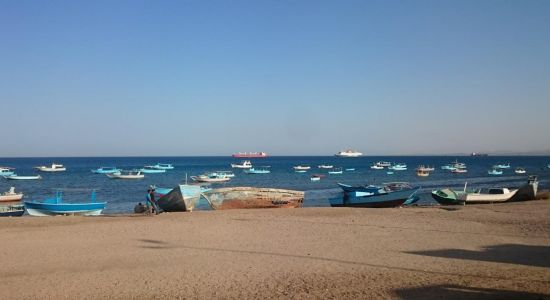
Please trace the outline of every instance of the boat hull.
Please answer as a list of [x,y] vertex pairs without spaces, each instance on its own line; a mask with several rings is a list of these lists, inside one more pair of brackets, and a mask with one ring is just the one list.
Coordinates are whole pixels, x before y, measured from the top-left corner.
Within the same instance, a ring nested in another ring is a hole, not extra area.
[[21,216],[24,214],[25,210],[23,205],[12,205],[8,206],[0,206],[0,217],[14,217]]
[[442,189],[444,190],[440,190],[432,191],[431,195],[433,199],[437,201],[439,204],[444,205],[455,205],[464,204],[464,201],[458,200],[457,198],[457,194],[453,191],[449,189]]
[[192,211],[200,198],[201,194],[201,190],[200,186],[196,185],[178,185],[169,192],[157,200],[158,205],[163,211],[170,212],[177,212]]
[[349,193],[345,192],[343,198],[333,199],[329,199],[330,205],[333,207],[358,207],[375,208],[394,207],[403,205],[408,199],[414,196],[419,189],[418,187],[380,194],[371,194],[367,193],[367,195],[355,197],[350,195]]
[[512,201],[521,201],[532,200],[536,199],[537,194],[538,190],[538,181],[536,176],[530,176],[527,183],[523,186],[519,188],[515,195],[509,200]]
[[213,208],[217,210],[222,209],[238,209],[261,208],[296,208],[302,206],[304,198],[304,192],[291,190],[266,188],[244,187],[232,187],[228,188],[213,189],[203,195]]
[[35,202],[25,201],[24,203],[25,209],[29,215],[34,216],[43,216],[66,215],[83,215],[87,216],[100,215],[104,208],[105,208],[106,202],[96,203],[53,203]]
[[40,175],[34,176],[21,176],[13,175],[11,176],[6,176],[5,178],[9,180],[38,180],[42,178]]
[[509,200],[516,194],[518,190],[514,190],[510,192],[503,194],[488,194],[468,193],[462,194],[457,197],[460,200],[465,201],[466,204],[477,204],[494,203],[505,202]]
[[17,202],[21,200],[23,196],[23,195],[21,192],[20,194],[8,195],[0,195],[0,203],[13,202]]

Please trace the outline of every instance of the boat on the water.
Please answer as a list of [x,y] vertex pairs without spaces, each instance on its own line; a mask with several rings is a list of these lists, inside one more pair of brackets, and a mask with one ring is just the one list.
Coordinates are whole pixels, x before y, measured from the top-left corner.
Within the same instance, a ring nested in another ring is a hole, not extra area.
[[103,167],[103,166],[96,169],[91,170],[92,173],[99,174],[107,174],[120,172],[121,170],[115,167]]
[[0,167],[0,176],[8,176],[13,175],[16,173],[12,170],[14,170],[14,168],[6,167]]
[[466,170],[468,169],[460,168],[454,168],[456,169],[452,169],[451,172],[452,173],[457,174],[461,174],[469,172]]
[[349,149],[347,150],[338,152],[335,156],[342,157],[359,157],[363,155],[362,153],[354,150]]
[[355,171],[355,168],[346,168],[345,171]]
[[334,168],[328,171],[328,174],[332,175],[336,175],[343,174],[343,169],[340,167],[336,168]]
[[234,168],[244,169],[248,169],[252,168],[252,165],[250,161],[249,160],[245,160],[238,164],[231,164],[231,167]]
[[66,171],[66,169],[62,164],[58,164],[52,163],[51,166],[39,166],[34,168],[40,170],[38,171],[47,172],[59,172]]
[[493,168],[498,169],[509,169],[510,167],[510,163],[505,163],[507,164],[501,163],[499,163],[495,165],[494,164]]
[[313,174],[310,178],[311,181],[319,181],[326,176],[322,174]]
[[397,163],[399,164],[395,164],[389,167],[388,168],[388,169],[396,171],[402,171],[407,170],[407,165],[403,163]]
[[385,161],[380,161],[374,164],[381,167],[390,167],[392,165],[391,162]]
[[237,158],[263,158],[268,157],[267,153],[263,152],[240,152],[233,154],[232,157]]
[[130,171],[122,171],[114,173],[106,174],[105,175],[110,178],[113,179],[142,179],[146,176],[139,170],[134,170]]
[[390,170],[389,170],[385,173],[389,175],[395,174],[394,173],[394,172]]
[[307,173],[307,170],[296,170],[293,172],[298,173]]
[[201,196],[201,186],[197,185],[180,184],[173,188],[163,192],[157,200],[157,203],[162,210],[168,212],[175,212],[192,211],[195,207]]
[[203,194],[203,197],[208,201],[212,208],[217,210],[222,209],[236,209],[259,208],[294,208],[299,207],[302,205],[304,198],[304,192],[291,190],[267,188],[247,187],[229,187],[225,188],[213,189],[210,191]]
[[268,174],[272,171],[269,170],[269,167],[265,166],[266,167],[256,167],[245,170],[244,171],[245,173],[250,174]]
[[293,169],[296,170],[308,170],[312,168],[309,166],[301,165],[297,165],[299,166],[294,166]]
[[23,204],[11,204],[9,205],[0,205],[0,217],[12,217],[21,216],[23,215],[25,211],[24,206]]
[[493,169],[488,171],[488,175],[499,176],[497,175],[502,175],[503,173],[503,171],[502,170],[493,168]]
[[229,177],[224,173],[210,172],[212,173],[208,173],[196,176],[191,176],[191,179],[196,182],[204,182],[215,183],[226,182],[232,179]]
[[34,216],[70,215],[100,215],[106,205],[106,202],[97,202],[95,191],[92,191],[91,199],[90,202],[84,203],[73,203],[63,202],[62,191],[57,191],[55,198],[51,198],[39,201],[38,200],[32,201],[24,201],[24,205],[26,210],[29,215]]
[[416,173],[417,176],[422,177],[427,177],[431,174],[427,171],[423,170],[417,170]]
[[18,202],[22,199],[23,195],[23,193],[16,193],[15,191],[15,187],[10,187],[9,191],[0,194],[0,203],[14,202]]
[[154,165],[151,166],[157,169],[170,170],[174,169],[174,166],[172,164],[166,163],[158,163]]
[[319,165],[318,168],[321,169],[329,169],[333,168],[333,165],[329,165],[323,164],[324,165]]
[[156,166],[152,166],[148,165],[150,166],[144,166],[143,168],[139,169],[139,171],[145,174],[153,174],[166,173],[166,170],[168,169],[161,169],[154,167]]
[[3,177],[9,180],[38,180],[43,178],[39,175],[29,175],[25,176],[14,174],[9,176],[5,176]]
[[416,169],[418,171],[431,172],[435,170],[435,168],[433,167],[421,165]]
[[515,170],[515,173],[518,174],[524,174],[526,173],[526,169],[521,167],[517,167]]
[[370,165],[370,169],[376,170],[380,170],[384,169],[384,167],[380,165],[376,164],[375,164],[371,166]]
[[344,192],[343,198],[332,199],[328,199],[332,207],[369,207],[373,208],[382,207],[394,207],[402,205],[409,199],[415,195],[420,188],[418,187],[413,187],[404,183],[381,186],[377,186],[373,185],[356,187],[339,183],[339,185]]
[[235,175],[232,171],[224,170],[219,170],[221,171],[216,171],[213,173],[218,174],[223,175],[223,176],[231,178],[235,177]]

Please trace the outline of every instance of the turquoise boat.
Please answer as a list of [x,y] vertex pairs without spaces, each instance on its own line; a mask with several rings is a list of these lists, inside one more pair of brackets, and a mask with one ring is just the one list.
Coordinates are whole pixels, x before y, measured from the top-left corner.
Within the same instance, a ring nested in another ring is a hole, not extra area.
[[116,173],[121,171],[122,170],[115,167],[99,167],[101,168],[91,170],[92,173],[99,174],[109,174]]
[[510,163],[505,164],[501,163],[499,163],[493,166],[494,169],[509,169],[511,167],[510,164]]
[[15,174],[8,176],[4,176],[5,179],[12,180],[38,180],[43,178],[39,175],[34,175],[22,176],[20,175]]
[[58,190],[55,198],[51,198],[39,201],[24,201],[25,209],[30,216],[43,216],[66,215],[100,215],[106,206],[106,202],[96,202],[96,195],[95,191],[92,191],[91,200],[87,203],[69,203],[63,202],[63,196],[62,191]]
[[15,174],[15,173],[13,168],[5,167],[0,167],[0,176],[10,176]]
[[269,170],[269,167],[265,166],[267,167],[258,167],[254,168],[254,167],[243,171],[246,173],[249,174],[268,174],[272,171]]
[[165,173],[166,171],[166,169],[159,169],[154,166],[144,166],[143,168],[139,169],[139,171],[145,174],[152,174]]
[[174,169],[174,166],[172,164],[164,163],[158,163],[152,166],[153,167],[157,169],[170,170]]
[[488,175],[499,176],[497,175],[502,175],[503,173],[503,171],[495,168],[493,169],[488,171]]
[[333,168],[332,170],[328,171],[328,174],[332,175],[336,175],[343,174],[343,172],[342,168]]

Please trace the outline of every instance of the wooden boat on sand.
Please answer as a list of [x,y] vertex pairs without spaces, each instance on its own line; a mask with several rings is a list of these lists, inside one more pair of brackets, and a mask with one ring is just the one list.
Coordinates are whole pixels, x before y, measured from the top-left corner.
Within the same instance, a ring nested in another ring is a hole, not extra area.
[[291,190],[267,188],[245,187],[231,187],[227,188],[212,189],[212,190],[203,194],[203,197],[208,201],[212,208],[217,210],[222,209],[234,209],[257,208],[294,208],[302,206],[304,198],[304,192]]

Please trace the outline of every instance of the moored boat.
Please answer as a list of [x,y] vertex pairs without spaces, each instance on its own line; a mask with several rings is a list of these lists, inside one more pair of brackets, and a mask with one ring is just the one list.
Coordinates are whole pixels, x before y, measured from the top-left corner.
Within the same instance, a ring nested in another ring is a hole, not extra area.
[[8,176],[13,175],[16,173],[12,170],[14,170],[14,168],[6,167],[0,167],[0,176]]
[[340,167],[336,168],[334,168],[328,171],[328,174],[332,175],[336,175],[343,174],[343,169]]
[[143,168],[139,169],[139,171],[145,174],[153,174],[166,173],[166,170],[168,169],[161,169],[157,168],[154,166],[144,166]]
[[458,174],[463,174],[468,172],[467,169],[461,168],[456,168],[454,169],[453,170],[452,168],[451,173]]
[[293,169],[296,170],[308,170],[312,168],[309,166],[301,165],[297,165],[299,166],[294,166]]
[[47,172],[59,172],[66,171],[66,169],[62,164],[58,164],[52,163],[51,166],[39,166],[34,168],[40,170],[38,171]]
[[326,176],[322,174],[313,174],[310,178],[311,181],[319,181]]
[[234,168],[244,169],[248,169],[252,168],[252,165],[250,161],[246,160],[244,161],[243,161],[239,164],[231,164],[231,167]]
[[9,191],[0,194],[0,203],[13,202],[17,202],[21,200],[23,196],[23,193],[16,193],[15,191],[15,187],[10,187]]
[[370,169],[376,170],[380,170],[384,169],[384,167],[377,164],[375,164],[371,166],[370,165]]
[[96,198],[95,191],[92,190],[91,201],[86,203],[71,203],[63,202],[62,191],[57,191],[55,198],[51,198],[40,201],[24,201],[24,205],[26,210],[29,215],[34,216],[70,215],[100,215],[106,205],[106,202],[96,202]]
[[415,170],[420,171],[427,172],[431,172],[435,170],[435,168],[433,167],[421,165]]
[[267,166],[263,166],[265,167],[256,167],[245,170],[244,171],[245,173],[250,174],[268,174],[271,172]]
[[385,161],[380,161],[375,164],[376,165],[382,167],[390,167],[392,165],[391,162]]
[[510,167],[510,163],[499,163],[495,165],[494,164],[493,168],[498,169],[509,169]]
[[3,177],[9,180],[38,180],[43,178],[39,175],[30,175],[24,176],[15,174],[12,175]]
[[196,176],[191,176],[191,179],[196,182],[204,182],[215,183],[226,182],[232,179],[231,178],[231,177],[226,176],[226,174],[222,173],[210,172],[212,173],[208,173]]
[[263,152],[240,152],[232,155],[232,157],[237,158],[263,158],[268,157],[267,153]]
[[503,173],[503,171],[498,169],[493,168],[493,169],[488,171],[488,175],[499,176],[497,175],[502,175]]
[[343,198],[329,199],[331,206],[336,207],[368,207],[372,208],[383,207],[394,207],[402,205],[409,199],[414,196],[419,189],[419,187],[412,187],[405,184],[389,186],[376,186],[372,185],[359,187],[353,187],[348,185],[338,184],[344,190],[344,194]]
[[335,155],[339,157],[359,157],[363,155],[362,153],[354,150],[348,149],[349,150],[341,151],[336,154]]
[[212,190],[203,194],[203,196],[209,203],[213,209],[236,209],[259,208],[294,208],[299,207],[302,205],[304,198],[304,192],[291,190],[267,188],[245,187],[230,187],[226,188],[212,189]]
[[110,178],[113,179],[143,179],[145,176],[141,171],[137,170],[133,170],[131,171],[122,171],[114,173],[106,174],[105,175]]
[[526,169],[521,167],[519,167],[515,169],[515,173],[518,174],[524,174],[526,173]]
[[353,168],[346,168],[345,171],[354,171],[357,169]]
[[422,177],[427,177],[431,174],[427,171],[421,170],[417,170],[416,173],[417,176]]
[[329,169],[333,168],[333,165],[329,165],[323,164],[324,165],[319,165],[318,168],[321,169]]
[[172,164],[166,163],[158,163],[154,165],[151,166],[154,168],[159,169],[170,170],[174,169],[174,166]]
[[92,173],[101,174],[107,174],[120,172],[121,170],[115,167],[103,167],[103,166],[96,169],[91,170]]
[[403,163],[397,163],[399,164],[395,164],[389,167],[388,168],[388,169],[396,171],[402,171],[407,170],[407,165]]

